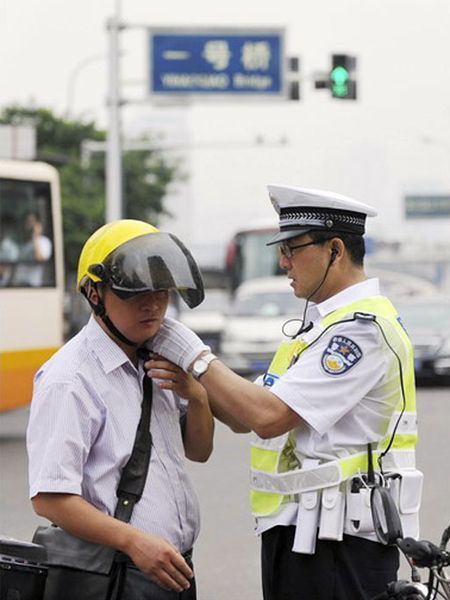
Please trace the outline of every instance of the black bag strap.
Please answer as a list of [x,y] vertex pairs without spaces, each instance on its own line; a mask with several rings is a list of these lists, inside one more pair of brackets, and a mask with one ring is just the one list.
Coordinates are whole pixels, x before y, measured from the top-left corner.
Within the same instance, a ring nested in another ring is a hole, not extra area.
[[[151,456],[152,438],[150,430],[150,426],[152,405],[152,394],[153,390],[152,379],[145,374],[143,378],[143,398],[140,418],[131,455],[127,463],[123,469],[117,490],[118,501],[114,515],[115,518],[125,522],[129,522],[135,505],[141,498],[144,488]],[[138,357],[147,360],[149,356],[148,350],[144,348],[138,348]]]

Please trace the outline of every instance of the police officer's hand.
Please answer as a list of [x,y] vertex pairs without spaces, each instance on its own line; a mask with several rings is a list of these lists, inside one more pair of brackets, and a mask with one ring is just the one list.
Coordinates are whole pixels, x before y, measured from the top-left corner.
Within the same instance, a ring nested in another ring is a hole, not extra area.
[[166,590],[180,592],[190,587],[190,581],[193,577],[193,573],[181,554],[172,544],[163,538],[157,535],[140,533],[135,536],[131,545],[127,552],[131,559],[137,567],[155,583]]
[[147,345],[151,351],[158,353],[181,367],[185,372],[188,368],[201,353],[210,350],[197,335],[182,323],[169,317],[165,317],[158,332],[150,341]]

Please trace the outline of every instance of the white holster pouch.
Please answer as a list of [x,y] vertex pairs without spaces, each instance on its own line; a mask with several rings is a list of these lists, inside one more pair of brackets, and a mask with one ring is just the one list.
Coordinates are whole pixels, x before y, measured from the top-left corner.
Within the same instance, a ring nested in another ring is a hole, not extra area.
[[370,501],[371,490],[367,487],[362,486],[358,491],[351,491],[352,487],[352,479],[347,484],[345,526],[344,529],[345,533],[351,534],[360,533],[373,533],[374,529]]
[[[295,535],[292,550],[294,552],[305,554],[314,554],[316,545],[317,531],[319,521],[320,503],[321,491],[312,491],[299,494],[299,500]],[[311,468],[318,465],[320,461],[313,459],[304,459],[302,466],[305,469]]]
[[[404,537],[412,537],[417,539],[419,534],[419,511],[422,492],[423,474],[415,469],[403,469],[386,478],[386,483],[399,513]],[[357,490],[352,491],[353,477],[348,483],[347,487],[346,510],[344,532],[349,534],[362,533],[374,533],[374,528],[370,503],[371,490],[363,485]]]
[[393,489],[394,500],[396,500],[394,493],[398,495],[398,501],[396,501],[399,511],[404,537],[411,537],[418,540],[419,534],[419,511],[421,500],[423,481],[423,473],[415,469],[413,470],[404,470],[400,471],[401,477],[393,481],[396,485],[398,491]]
[[342,541],[343,537],[343,532],[345,508],[345,495],[339,484],[322,490],[321,507],[318,538],[320,539]]

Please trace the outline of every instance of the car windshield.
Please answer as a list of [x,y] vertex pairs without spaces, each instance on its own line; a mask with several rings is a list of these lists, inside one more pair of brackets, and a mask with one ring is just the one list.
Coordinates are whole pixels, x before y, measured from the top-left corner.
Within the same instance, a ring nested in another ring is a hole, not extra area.
[[438,301],[440,302],[431,301],[420,303],[405,303],[397,302],[395,305],[402,321],[407,329],[411,329],[420,327],[427,328],[439,328],[446,329],[450,328],[450,300],[448,301]]
[[283,315],[297,315],[301,313],[302,305],[298,298],[290,291],[284,292],[275,292],[264,292],[239,296],[234,302],[232,310],[232,314],[238,316],[265,316],[269,317]]

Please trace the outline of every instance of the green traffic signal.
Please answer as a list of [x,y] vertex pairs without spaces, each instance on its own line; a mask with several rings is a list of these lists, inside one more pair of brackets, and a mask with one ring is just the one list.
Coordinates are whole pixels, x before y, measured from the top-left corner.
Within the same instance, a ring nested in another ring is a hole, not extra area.
[[344,100],[357,100],[356,57],[352,55],[342,54],[332,54],[332,63],[330,71],[327,72],[326,77],[315,79],[315,89],[329,89],[333,98]]
[[344,66],[340,65],[332,69],[330,74],[332,95],[338,97],[344,97],[348,96],[349,92],[349,85],[350,75],[348,70]]

